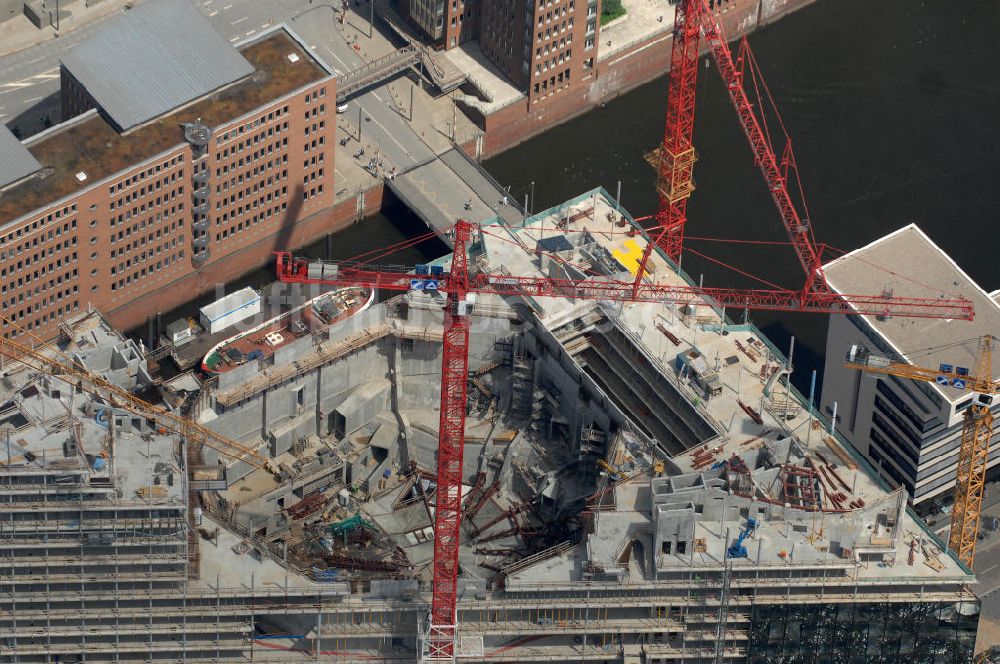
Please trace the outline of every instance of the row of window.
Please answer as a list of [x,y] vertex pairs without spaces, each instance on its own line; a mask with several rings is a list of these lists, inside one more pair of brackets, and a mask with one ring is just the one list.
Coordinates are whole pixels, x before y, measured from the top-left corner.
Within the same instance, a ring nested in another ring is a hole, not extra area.
[[116,291],[126,287],[148,276],[167,268],[171,265],[178,263],[184,258],[184,249],[182,248],[174,254],[165,257],[155,263],[149,262],[143,265],[138,269],[112,283],[111,290]]
[[[0,250],[0,261],[12,260],[16,256],[22,253],[61,236],[77,228],[77,222],[75,218],[69,221],[49,229],[47,234],[39,234],[32,238],[16,246]],[[34,259],[37,261],[40,255],[44,255],[44,252],[34,254]],[[20,261],[17,265],[18,269],[22,268],[22,264]],[[0,276],[6,275],[6,271],[1,271]],[[60,246],[64,243],[60,242],[56,246]],[[74,211],[76,206],[72,205]],[[75,243],[75,236],[72,241]]]
[[[61,252],[77,246],[78,240],[75,235],[32,254],[19,261],[11,266],[10,273],[12,277],[16,275],[33,264],[37,264],[47,258],[51,258],[57,252]],[[5,266],[0,268],[0,276],[6,277],[9,269]],[[10,256],[13,258],[13,251]]]
[[[79,310],[79,300],[72,301],[53,309],[51,308],[43,312],[36,318],[29,318],[28,322],[23,322],[26,316],[30,317],[32,313],[36,313],[39,308],[37,303],[32,307],[26,308],[13,313],[4,313],[9,319],[16,322],[22,327],[30,331],[34,328],[39,328],[63,318],[63,316]],[[78,291],[78,287],[73,285],[72,292],[75,293]]]
[[[169,209],[164,208],[163,211],[142,219],[137,223],[120,230],[115,234],[111,234],[111,243],[115,244],[123,241],[130,237],[134,234],[138,234],[148,227],[153,227],[155,223],[163,221],[174,215],[183,213],[185,206],[184,202],[182,201],[175,205],[171,205]],[[179,227],[183,225],[183,219],[171,223],[171,229],[175,223]]]
[[46,277],[45,275],[64,268],[68,265],[77,261],[77,252],[75,251],[70,254],[56,258],[54,261],[43,264],[33,271],[22,270],[12,271],[8,285],[12,291],[16,285],[18,288],[25,284],[37,279]]
[[[220,210],[237,204],[238,202],[250,197],[252,188],[255,192],[257,190],[253,187],[248,187],[216,201],[215,210]],[[287,169],[283,169],[280,175],[274,176],[274,182],[276,183],[287,179]],[[267,193],[268,200],[272,195],[277,196],[278,191],[276,186],[274,190]],[[282,196],[286,195],[287,190],[287,186],[282,186],[280,192]],[[266,184],[271,185],[272,178],[269,177]],[[265,200],[262,196],[259,200]]]
[[318,124],[314,123],[311,125],[306,125],[304,133],[307,136],[312,132],[325,129],[325,120],[321,120]]
[[[896,452],[892,451],[891,445],[873,428],[872,433],[873,446],[872,444],[869,449],[869,455],[875,464],[883,470],[894,480],[897,485],[904,485],[912,495],[914,487],[912,479],[912,469],[908,470],[909,475],[905,475],[892,463],[887,461],[889,459],[901,456]],[[909,467],[904,462],[903,467]]]
[[[68,283],[77,276],[77,270],[75,270],[34,288],[22,288],[15,292],[11,288],[11,297],[3,302],[5,312],[26,301],[34,301],[34,311],[46,304],[46,299],[50,305],[57,302],[77,292],[78,285]],[[61,286],[65,281],[67,288],[58,290],[45,297],[37,298],[36,296],[43,294],[54,286]],[[28,306],[25,311],[32,311],[32,307]]]
[[[255,166],[228,179],[215,187],[215,193],[219,194],[242,185],[245,181],[251,183],[253,191],[270,185],[275,176],[269,176],[266,181],[266,184],[261,181],[259,177],[268,171],[287,163],[288,159],[288,154],[283,154],[276,158]],[[216,203],[216,210],[220,206]]]
[[182,154],[150,167],[123,180],[109,186],[109,194],[112,198],[119,192],[152,177],[161,172],[184,162],[184,155]]
[[[218,242],[229,237],[252,227],[263,221],[277,215],[282,211],[287,210],[287,202],[283,202],[279,205],[276,205],[253,215],[244,221],[241,221],[231,228],[226,228],[215,234],[215,240]],[[234,218],[236,217],[234,212]]]
[[569,6],[556,7],[555,9],[544,14],[540,12],[537,15],[537,25],[540,29],[545,25],[550,23],[554,20],[557,21],[567,15],[572,7],[573,3],[571,2]]
[[[143,262],[183,243],[183,235],[179,235],[171,238],[155,246],[151,246],[148,250],[143,249],[140,253],[129,257],[124,261],[111,266],[111,275],[123,272],[133,265]],[[146,245],[144,237],[142,246]],[[149,245],[153,244],[152,238]]]
[[540,45],[558,35],[564,33],[568,30],[572,31],[573,23],[573,19],[571,16],[569,19],[565,20],[559,25],[550,27],[536,33],[536,45]]
[[554,92],[569,84],[570,76],[570,69],[568,68],[557,75],[552,76],[540,82],[534,84],[534,95],[550,93]]
[[[256,128],[262,125],[273,122],[289,113],[289,106],[286,105],[281,108],[270,112],[225,132],[216,138],[216,145],[220,146],[227,142],[252,131]],[[287,121],[284,126],[287,130]],[[216,159],[220,158],[216,153]]]
[[321,135],[318,139],[313,139],[312,141],[304,143],[304,151],[308,152],[311,150],[315,150],[325,145],[325,136]]
[[[546,71],[551,68],[555,68],[565,62],[569,62],[573,51],[569,49],[555,57],[536,63],[535,77],[539,76],[544,71]],[[569,69],[567,68],[564,73],[567,80],[569,79]]]
[[306,104],[313,102],[320,98],[325,98],[326,94],[326,88],[321,86],[318,90],[314,90],[310,93],[307,93],[304,100]]
[[[182,184],[174,189],[162,196],[157,196],[155,199],[148,202],[144,201],[139,205],[132,208],[111,218],[111,226],[114,227],[132,220],[132,218],[146,213],[147,211],[158,210],[164,206],[170,201],[184,194],[184,185]],[[143,218],[140,222],[144,228],[148,218]],[[153,217],[149,217],[149,223],[153,224]],[[158,213],[156,220],[161,218]],[[131,228],[137,226],[134,222]]]
[[[250,150],[256,145],[266,142],[266,139],[288,130],[288,122],[282,124],[271,126],[267,130],[248,138],[244,141],[216,153],[215,158],[216,162],[222,162]],[[282,141],[273,141],[273,147],[268,147],[267,152],[271,152],[279,146],[287,146],[287,137]],[[242,167],[244,162],[241,158],[238,163],[232,163],[228,165],[229,168]],[[264,155],[264,149],[254,152],[252,158],[257,159]],[[216,176],[227,173],[228,168],[224,167],[221,170],[217,168]]]
[[[76,213],[77,209],[77,205],[75,203],[54,211],[47,214],[6,234],[6,236],[1,238],[3,246],[8,246],[16,240],[27,235],[45,225],[59,219]],[[38,239],[35,237],[33,246],[37,246]],[[20,247],[16,247],[14,251],[21,251]],[[26,242],[24,246],[29,246]]]
[[323,190],[323,185],[322,183],[317,186],[311,188],[307,190],[303,189],[303,200],[308,200],[322,194]]
[[148,187],[144,185],[126,193],[122,196],[112,200],[109,204],[109,209],[114,210],[122,207],[147,195],[166,187],[171,183],[183,178],[184,174],[184,169],[178,169],[165,176],[150,183]]

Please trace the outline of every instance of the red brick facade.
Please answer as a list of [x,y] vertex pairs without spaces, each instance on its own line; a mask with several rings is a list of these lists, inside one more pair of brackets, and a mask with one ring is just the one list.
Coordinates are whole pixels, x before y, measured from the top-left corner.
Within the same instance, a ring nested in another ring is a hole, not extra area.
[[[4,315],[16,324],[0,321],[0,333],[12,334],[23,328],[43,338],[52,338],[65,315],[90,304],[104,311],[115,325],[125,328],[141,323],[151,312],[173,308],[222,282],[230,281],[268,261],[271,251],[308,242],[330,230],[331,224],[354,217],[354,200],[334,209],[335,78],[323,73],[308,84],[237,117],[214,125],[206,143],[184,142],[179,134],[176,146],[75,191],[69,196],[5,224],[0,231],[0,301]],[[184,123],[171,116],[162,121],[175,127]],[[58,129],[47,140],[61,140]],[[95,120],[80,117],[74,125]],[[280,51],[283,59],[292,41]]]
[[[533,84],[528,99],[516,102],[484,117],[473,109],[466,110],[485,129],[485,137],[479,156],[484,158],[495,155],[576,116],[586,112],[595,106],[668,72],[672,39],[669,31],[663,31],[622,51],[595,62],[593,71],[585,74],[582,81],[571,81],[556,94],[551,91],[541,91],[542,97],[535,96]],[[734,38],[809,4],[815,0],[715,0],[713,7],[728,37]],[[579,40],[574,36],[574,49]]]

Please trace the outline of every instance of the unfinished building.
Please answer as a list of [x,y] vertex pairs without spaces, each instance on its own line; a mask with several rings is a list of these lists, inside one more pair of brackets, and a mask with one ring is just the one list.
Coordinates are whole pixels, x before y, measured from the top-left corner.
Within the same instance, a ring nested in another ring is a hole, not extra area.
[[[975,579],[907,507],[903,492],[891,491],[788,383],[791,366],[754,326],[732,324],[708,303],[626,305],[556,298],[510,300],[480,297],[473,306],[459,607],[460,662],[966,662],[971,656],[980,605],[969,589]],[[0,474],[2,561],[0,572],[0,656],[7,661],[389,661],[421,661],[420,629],[430,598],[443,295],[409,292],[203,383],[197,398],[182,400],[193,418],[270,459],[262,470],[185,444],[74,393],[71,383],[4,364],[2,422],[12,431]],[[603,190],[595,190],[513,227],[498,223],[479,235],[470,251],[470,266],[492,274],[615,275],[634,273],[646,239]],[[88,356],[86,366],[143,389],[149,369],[94,313],[64,329],[63,350],[78,353],[81,341],[120,349]],[[687,280],[663,255],[652,256],[657,281]]]

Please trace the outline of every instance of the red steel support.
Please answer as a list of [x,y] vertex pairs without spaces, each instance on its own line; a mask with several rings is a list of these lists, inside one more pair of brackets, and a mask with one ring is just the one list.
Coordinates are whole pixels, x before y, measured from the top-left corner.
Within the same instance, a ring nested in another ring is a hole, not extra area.
[[441,397],[434,535],[433,594],[429,633],[426,645],[426,659],[454,660],[457,629],[456,609],[461,509],[462,469],[467,398],[469,329],[469,320],[465,309],[469,283],[466,247],[471,235],[471,225],[461,220],[455,227],[454,250],[448,285],[448,302],[445,308],[445,325],[443,344]]
[[701,304],[705,301],[732,309],[810,312],[829,314],[853,314],[973,320],[972,301],[964,298],[919,298],[884,295],[839,294],[831,292],[700,287],[674,284],[626,281],[609,278],[567,279],[490,274],[463,274],[459,283],[456,273],[439,277],[376,269],[363,269],[345,263],[335,264],[337,277],[308,277],[307,261],[294,259],[288,253],[278,253],[278,274],[281,281],[335,285],[355,285],[407,292],[417,281],[434,281],[439,289],[452,295],[458,292],[490,293],[505,296],[558,297],[609,301]]
[[704,0],[686,0],[685,4],[698,4],[697,15],[726,88],[754,154],[754,159],[765,179],[769,191],[780,213],[784,226],[807,276],[803,291],[831,292],[823,274],[820,252],[813,242],[807,219],[802,219],[790,195],[787,180],[743,86],[741,72],[734,60],[721,28]]
[[680,259],[683,242],[687,200],[694,188],[693,180],[694,150],[692,142],[694,125],[700,26],[696,13],[698,9],[697,3],[690,0],[684,0],[676,6],[667,105],[665,135],[659,154],[658,185],[661,199],[656,221],[664,231],[660,245],[670,258],[676,262]]

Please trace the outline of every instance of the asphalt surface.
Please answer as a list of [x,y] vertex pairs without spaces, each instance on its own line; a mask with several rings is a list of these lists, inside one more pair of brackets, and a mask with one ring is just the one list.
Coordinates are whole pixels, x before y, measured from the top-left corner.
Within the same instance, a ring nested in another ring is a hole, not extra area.
[[[342,74],[365,63],[337,29],[335,4],[305,0],[195,0],[198,6],[222,35],[234,43],[248,38],[279,23],[286,23],[312,48],[315,55]],[[64,36],[0,59],[0,121],[7,123],[23,115],[30,117],[29,125],[36,123],[46,114],[54,115],[59,84],[58,62],[65,52],[97,31],[105,18],[77,28]],[[375,89],[351,101],[349,112],[357,123],[358,109],[362,109],[362,131],[368,140],[377,142],[387,160],[401,170],[433,158],[433,152],[394,109],[388,93]],[[356,8],[352,3],[348,23],[362,29],[366,27],[365,3]]]

